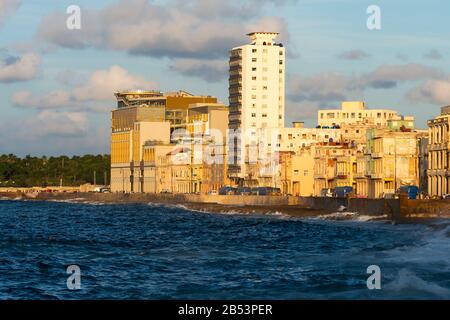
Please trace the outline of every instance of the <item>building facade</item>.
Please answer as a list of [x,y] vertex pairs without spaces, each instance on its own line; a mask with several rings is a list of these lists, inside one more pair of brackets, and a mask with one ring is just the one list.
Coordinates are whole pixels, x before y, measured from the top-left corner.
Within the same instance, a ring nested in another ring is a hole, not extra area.
[[396,111],[388,109],[370,109],[366,108],[365,103],[361,101],[347,101],[342,103],[341,109],[324,109],[318,111],[318,126],[323,127],[343,126],[345,124],[352,124],[367,123],[378,127],[387,126],[387,121],[394,118],[398,115]]
[[450,193],[450,122],[450,106],[442,107],[440,116],[428,121],[428,142],[428,192],[430,196],[439,197]]
[[230,51],[229,70],[229,129],[235,133],[229,137],[229,164],[228,175],[237,184],[242,184],[246,179],[251,179],[252,171],[247,168],[248,160],[246,156],[248,146],[259,141],[258,129],[265,128],[284,128],[285,102],[285,50],[283,45],[274,43],[278,33],[266,32],[255,32],[248,34],[252,43],[234,48]]

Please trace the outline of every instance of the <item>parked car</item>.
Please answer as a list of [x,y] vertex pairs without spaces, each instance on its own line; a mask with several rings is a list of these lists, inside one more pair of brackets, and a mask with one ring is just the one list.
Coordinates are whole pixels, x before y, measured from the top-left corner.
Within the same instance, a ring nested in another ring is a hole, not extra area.
[[282,194],[281,191],[281,189],[279,188],[270,188],[271,190],[270,195],[274,195],[277,196]]
[[252,193],[252,191],[250,187],[241,187],[237,188],[237,194],[240,195],[251,195]]
[[236,188],[230,187],[223,187],[219,189],[219,195],[232,195],[236,194],[237,190]]
[[100,189],[100,192],[103,193],[111,193],[111,189],[108,187],[104,187]]
[[338,198],[346,198],[348,194],[352,193],[353,191],[353,187],[347,186],[343,186],[341,187],[336,187],[334,191],[334,196]]
[[266,187],[254,187],[256,188],[252,188],[251,191],[252,195],[266,196],[270,194],[270,190]]
[[333,197],[334,191],[333,189],[329,188],[324,188],[326,189],[322,189],[320,195],[322,197]]
[[397,193],[402,194],[407,194],[409,199],[414,200],[416,200],[418,196],[419,192],[419,188],[416,186],[401,186],[397,191]]
[[446,194],[441,197],[444,199],[450,199],[450,194]]

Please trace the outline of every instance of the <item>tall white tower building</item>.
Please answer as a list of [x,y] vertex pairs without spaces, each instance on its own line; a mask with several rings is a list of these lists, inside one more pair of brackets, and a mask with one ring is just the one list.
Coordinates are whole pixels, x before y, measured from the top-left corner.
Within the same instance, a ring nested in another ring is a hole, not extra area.
[[234,129],[235,135],[230,134],[229,148],[229,177],[236,182],[249,181],[255,178],[255,172],[251,172],[248,165],[249,159],[254,153],[252,143],[259,143],[261,129],[266,128],[271,129],[284,127],[285,106],[285,48],[280,44],[274,41],[278,34],[273,32],[254,32],[247,35],[252,39],[250,44],[234,48],[230,51],[229,72],[229,128],[232,133]]

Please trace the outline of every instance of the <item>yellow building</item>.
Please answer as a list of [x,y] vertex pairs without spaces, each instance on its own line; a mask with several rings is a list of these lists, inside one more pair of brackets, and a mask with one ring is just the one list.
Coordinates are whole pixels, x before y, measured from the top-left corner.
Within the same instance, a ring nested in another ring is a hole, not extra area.
[[314,163],[315,147],[311,146],[298,151],[297,153],[291,152],[280,152],[280,184],[282,193],[297,196],[307,197],[314,195]]
[[357,150],[346,144],[330,143],[332,144],[323,144],[315,146],[314,165],[314,196],[320,196],[323,189],[332,189],[338,186],[355,186],[354,175]]
[[441,115],[432,120],[428,120],[428,138],[429,142],[428,147],[428,192],[430,196],[442,196],[450,193],[450,114],[450,106],[441,108]]
[[[418,162],[419,154],[418,142],[420,137],[425,133],[418,131],[411,132],[393,131],[386,129],[374,129],[368,132],[367,154],[365,168],[368,183],[367,186],[367,197],[372,198],[380,198],[388,194],[394,194],[400,186],[409,185],[419,186],[419,166]],[[359,168],[358,172],[363,171]]]
[[111,155],[111,191],[116,192],[143,192],[150,187],[145,187],[145,172],[143,162],[144,145],[148,143],[168,145],[171,140],[171,131],[178,128],[186,128],[188,121],[188,114],[189,106],[196,103],[217,103],[217,99],[210,96],[195,96],[183,91],[165,94],[153,91],[126,91],[115,93],[117,100],[117,109],[112,111]]

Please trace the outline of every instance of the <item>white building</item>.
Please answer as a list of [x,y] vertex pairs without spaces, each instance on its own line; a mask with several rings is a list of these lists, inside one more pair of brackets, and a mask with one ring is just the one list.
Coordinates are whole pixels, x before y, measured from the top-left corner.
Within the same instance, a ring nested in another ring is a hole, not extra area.
[[[364,102],[360,101],[348,101],[342,103],[341,109],[326,109],[318,111],[318,125],[322,127],[326,126],[330,127],[335,126],[341,126],[345,124],[349,125],[352,124],[370,124],[381,127],[387,126],[388,121],[398,118],[398,115],[396,111],[388,109],[367,109]],[[413,117],[411,121],[414,121]]]
[[229,101],[230,105],[229,114],[229,129],[235,131],[236,135],[230,134],[229,147],[229,176],[236,182],[241,182],[249,177],[246,169],[247,157],[247,146],[259,141],[258,134],[260,128],[284,128],[285,102],[285,50],[283,46],[273,41],[279,33],[267,32],[255,32],[248,34],[252,43],[234,48],[230,52]]

